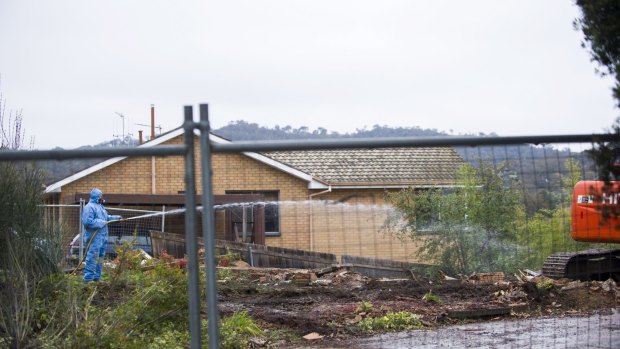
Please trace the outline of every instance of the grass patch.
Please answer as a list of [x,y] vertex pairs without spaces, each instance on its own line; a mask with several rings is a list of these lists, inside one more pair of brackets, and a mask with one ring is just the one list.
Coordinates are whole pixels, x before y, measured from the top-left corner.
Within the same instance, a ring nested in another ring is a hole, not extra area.
[[366,333],[381,331],[398,331],[424,327],[418,315],[404,311],[399,312],[389,312],[383,316],[379,317],[368,317],[363,319],[356,324],[356,328],[360,331]]
[[264,331],[255,323],[254,319],[250,317],[246,311],[234,313],[234,314],[227,318],[223,319],[220,329],[221,335],[221,346],[224,348],[246,348],[250,347],[252,338],[261,338],[265,337]]

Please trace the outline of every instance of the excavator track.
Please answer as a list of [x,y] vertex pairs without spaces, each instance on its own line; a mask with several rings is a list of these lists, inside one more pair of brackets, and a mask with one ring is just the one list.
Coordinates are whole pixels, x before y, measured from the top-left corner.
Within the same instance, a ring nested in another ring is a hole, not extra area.
[[562,278],[566,278],[585,281],[590,280],[606,280],[611,277],[616,281],[620,281],[620,250],[591,249],[589,250],[571,253],[572,252],[562,252],[554,254],[548,257],[543,265],[542,271],[545,276],[556,279]]

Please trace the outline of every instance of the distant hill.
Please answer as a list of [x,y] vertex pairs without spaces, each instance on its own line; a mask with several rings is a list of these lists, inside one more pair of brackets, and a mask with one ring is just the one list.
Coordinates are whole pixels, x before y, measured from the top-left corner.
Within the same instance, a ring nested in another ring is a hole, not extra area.
[[[306,127],[294,128],[290,126],[267,128],[254,123],[239,120],[217,129],[211,131],[220,136],[233,141],[248,140],[271,140],[306,139],[353,138],[390,137],[413,136],[419,137],[438,136],[444,136],[448,134],[432,129],[422,129],[418,127],[405,128],[401,127],[394,128],[386,126],[375,125],[372,129],[359,129],[355,132],[342,134],[319,127],[315,130],[311,130]],[[59,161],[53,160],[38,161],[35,163],[47,173],[47,183],[52,183],[89,167],[106,159],[75,159]],[[124,146],[135,146],[139,142],[135,139],[127,138],[123,144],[117,139],[100,143],[100,144],[83,146],[76,149],[83,149]],[[57,147],[53,150],[60,150],[63,148]]]
[[[424,129],[417,127],[394,127],[375,125],[370,129],[358,129],[352,133],[341,133],[330,131],[321,127],[311,130],[306,127],[294,128],[289,126],[269,128],[239,120],[217,129],[212,132],[232,141],[263,140],[308,139],[368,138],[385,137],[420,137],[451,136],[447,133],[433,129]],[[549,172],[542,170],[554,167],[557,172],[558,166],[552,163],[568,157],[580,157],[581,153],[571,154],[569,150],[550,147],[524,145],[522,146],[507,146],[455,147],[455,150],[467,161],[476,162],[481,158],[498,164],[505,161],[519,162],[518,167],[526,169],[518,172],[531,172],[526,170],[533,167],[537,167],[539,172]],[[476,134],[462,134],[458,136],[468,136],[489,137],[498,136],[494,133],[489,134],[480,133]],[[533,160],[545,162],[537,165]]]
[[[36,166],[43,170],[46,175],[46,183],[53,183],[57,181],[70,176],[95,164],[105,160],[105,158],[92,158],[88,159],[76,159],[57,161],[59,160],[45,160],[35,161]],[[128,138],[123,142],[117,139],[103,142],[96,145],[90,145],[82,146],[75,149],[83,149],[104,148],[134,146],[138,145],[138,140],[129,138]],[[53,150],[64,150],[60,146],[52,149]]]
[[[473,164],[477,163],[480,159],[502,166],[502,172],[509,178],[518,178],[528,199],[537,202],[530,207],[546,207],[541,202],[549,202],[549,207],[554,205],[553,201],[559,198],[552,198],[551,188],[557,188],[562,179],[560,175],[566,172],[565,165],[566,159],[571,158],[576,159],[581,165],[587,177],[593,176],[591,162],[581,153],[572,153],[567,149],[558,149],[551,147],[524,145],[522,146],[465,147],[455,147],[456,151],[467,161]],[[270,128],[247,122],[242,120],[238,120],[218,129],[213,129],[213,133],[232,141],[267,140],[318,139],[397,137],[420,137],[451,136],[447,133],[433,129],[424,129],[417,127],[394,127],[375,125],[370,129],[359,129],[351,133],[340,133],[328,130],[322,127],[312,130],[306,127],[277,126]],[[51,161],[40,161],[36,163],[48,173],[48,184],[66,177],[105,159],[86,159],[82,160]],[[129,139],[124,143],[120,143],[116,140],[101,143],[94,146],[85,146],[78,149],[137,145],[137,140]],[[480,133],[475,135],[481,137],[498,136],[494,133],[488,134]],[[473,133],[465,136],[474,136]]]
[[[582,152],[572,152],[568,149],[558,149],[557,147],[526,145],[503,146],[457,147],[453,148],[467,161],[475,165],[481,160],[494,163],[506,178],[517,180],[524,193],[524,200],[528,211],[548,207],[555,207],[563,198],[557,194],[557,189],[562,187],[562,176],[566,176],[566,159],[576,160],[582,167],[582,178],[595,178],[592,162]],[[217,129],[212,132],[232,141],[267,140],[317,139],[360,138],[391,137],[421,137],[450,136],[450,134],[434,129],[424,129],[417,127],[392,127],[375,125],[370,129],[358,129],[352,133],[341,133],[330,131],[321,127],[311,131],[308,127],[293,128],[289,126],[269,128],[239,120]],[[498,136],[494,133],[489,134],[479,133],[459,135],[485,137]]]
[[419,137],[446,136],[449,134],[433,129],[424,129],[417,127],[391,127],[378,125],[374,125],[371,129],[358,129],[352,133],[339,133],[334,131],[330,131],[322,127],[312,130],[304,126],[297,128],[293,128],[290,126],[281,127],[277,125],[273,128],[264,127],[254,123],[249,123],[242,120],[238,120],[223,127],[213,130],[212,132],[227,139],[235,141],[246,140],[274,140],[297,139],[323,139],[346,138],[363,138],[386,137]]

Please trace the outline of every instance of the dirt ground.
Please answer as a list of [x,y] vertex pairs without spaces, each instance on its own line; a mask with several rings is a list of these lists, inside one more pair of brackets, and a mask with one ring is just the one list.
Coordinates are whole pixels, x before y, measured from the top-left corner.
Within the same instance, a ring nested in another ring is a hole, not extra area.
[[613,312],[608,314],[579,315],[559,317],[539,317],[479,322],[433,328],[381,334],[347,341],[345,345],[336,345],[340,347],[362,349],[401,349],[417,348],[428,349],[459,348],[564,348],[578,348],[615,349],[620,348],[620,315]]
[[[459,279],[444,277],[433,279],[414,277],[410,279],[371,279],[344,268],[334,268],[323,270],[267,269],[251,268],[241,262],[237,267],[221,268],[228,277],[221,278],[218,286],[220,313],[225,316],[244,309],[264,328],[273,331],[282,331],[289,334],[277,342],[268,343],[257,341],[256,347],[318,346],[322,347],[345,346],[348,341],[374,335],[385,331],[362,331],[357,325],[362,319],[380,317],[390,312],[408,311],[420,316],[422,328],[427,329],[500,319],[533,318],[547,316],[585,315],[617,308],[620,297],[620,289],[613,280],[583,282],[567,280],[553,280],[531,274],[505,276],[501,273],[481,274]],[[305,334],[316,339],[304,339]]]

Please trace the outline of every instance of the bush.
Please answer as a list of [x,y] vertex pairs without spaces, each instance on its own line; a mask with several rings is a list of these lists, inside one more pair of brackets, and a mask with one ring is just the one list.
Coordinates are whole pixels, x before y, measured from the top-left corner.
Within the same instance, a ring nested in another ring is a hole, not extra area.
[[[40,291],[36,298],[32,345],[41,348],[79,348],[84,347],[140,349],[145,348],[188,348],[190,341],[188,322],[187,276],[184,270],[160,261],[153,269],[145,272],[126,268],[109,283],[83,283],[79,276],[59,274],[51,275],[40,283]],[[267,336],[247,312],[242,311],[223,319],[220,326],[221,338],[220,343],[223,348],[246,348],[251,345],[252,338]],[[207,343],[207,322],[203,320],[203,344]],[[0,340],[1,345],[8,343]]]
[[524,208],[521,202],[520,193],[514,181],[506,181],[501,175],[501,170],[488,163],[482,162],[476,167],[469,165],[463,165],[457,175],[457,186],[452,188],[418,189],[412,187],[395,193],[388,194],[388,201],[395,209],[387,218],[384,224],[383,231],[403,239],[411,239],[420,245],[419,253],[422,258],[436,265],[449,274],[470,274],[475,271],[486,272],[501,270],[507,272],[515,269],[517,262],[509,253],[516,245],[517,222],[521,221],[524,216]]
[[58,270],[58,265],[61,258],[60,237],[60,228],[53,228],[45,224],[40,206],[42,202],[42,184],[43,176],[41,172],[28,166],[19,167],[11,163],[0,163],[0,337],[4,337],[4,342],[15,348],[26,347],[35,328],[31,325],[35,320],[35,298],[41,291],[41,282]]

